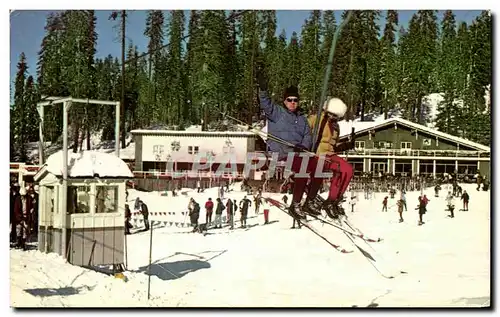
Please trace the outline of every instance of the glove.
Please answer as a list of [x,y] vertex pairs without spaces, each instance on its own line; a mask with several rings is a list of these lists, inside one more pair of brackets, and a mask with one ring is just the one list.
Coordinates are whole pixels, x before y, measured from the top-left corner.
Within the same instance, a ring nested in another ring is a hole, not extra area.
[[257,80],[260,90],[266,91],[268,90],[268,86],[267,79],[264,73],[263,68],[259,67],[261,68],[258,68],[256,74]]

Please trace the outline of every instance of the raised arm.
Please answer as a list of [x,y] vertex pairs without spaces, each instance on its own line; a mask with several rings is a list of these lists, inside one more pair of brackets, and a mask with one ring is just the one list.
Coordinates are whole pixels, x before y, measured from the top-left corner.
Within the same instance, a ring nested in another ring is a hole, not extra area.
[[259,89],[259,91],[260,109],[264,111],[268,119],[274,122],[278,121],[280,117],[282,114],[283,108],[273,103],[269,96],[267,91]]
[[283,108],[273,103],[267,91],[268,89],[268,82],[266,77],[262,68],[259,68],[256,73],[257,80],[259,87],[259,93],[260,109],[264,111],[268,119],[274,122],[278,121],[282,114]]

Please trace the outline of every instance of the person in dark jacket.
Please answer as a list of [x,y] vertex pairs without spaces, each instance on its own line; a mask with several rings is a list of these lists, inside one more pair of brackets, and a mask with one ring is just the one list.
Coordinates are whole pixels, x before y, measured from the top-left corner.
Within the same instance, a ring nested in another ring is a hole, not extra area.
[[230,230],[233,230],[234,228],[234,215],[233,206],[234,204],[232,200],[230,199],[229,198],[226,204],[227,219],[227,223],[230,224]]
[[240,202],[240,210],[241,216],[240,220],[241,224],[241,228],[246,228],[246,221],[248,213],[248,209],[251,205],[251,201],[245,196],[244,197]]
[[197,232],[199,228],[198,227],[198,221],[200,213],[200,207],[198,203],[193,198],[190,199],[189,210],[189,215],[191,224],[193,227],[193,231],[191,232]]
[[[278,160],[282,161],[287,159],[289,153],[298,152],[305,150],[310,150],[312,145],[312,134],[306,117],[299,111],[299,95],[298,88],[294,86],[286,87],[283,97],[283,106],[274,104],[269,96],[267,91],[268,87],[267,80],[261,68],[257,73],[257,80],[259,87],[259,93],[260,107],[266,115],[268,127],[268,134],[285,141],[293,146],[286,145],[275,141],[269,138],[267,142],[267,149],[269,152],[278,153]],[[307,184],[308,178],[296,176],[292,202],[289,210],[293,217],[305,218],[305,214],[301,209],[300,203]],[[298,173],[302,164],[302,157],[295,153],[293,156],[292,171]]]
[[131,216],[131,212],[130,208],[128,204],[125,204],[125,234],[128,235],[130,234],[130,230],[132,227],[131,222],[130,224]]
[[424,200],[421,195],[418,198],[419,204],[417,208],[419,212],[419,220],[418,224],[419,226],[423,224],[424,224],[423,219],[423,214],[427,213],[426,212],[426,205]]
[[18,184],[13,184],[11,188],[10,203],[10,220],[11,228],[10,241],[13,243],[17,242],[16,241],[16,229],[18,222],[18,217],[16,217],[15,208],[15,203],[19,195],[19,188]]
[[149,213],[147,205],[141,200],[140,201],[140,211],[143,216],[144,224],[145,222],[145,227],[144,231],[148,231],[150,228],[149,222],[148,217],[149,219]]
[[468,211],[469,196],[467,192],[467,191],[464,190],[462,196],[461,195],[461,200],[463,200],[463,209],[464,211]]
[[221,229],[222,227],[222,213],[225,208],[225,207],[221,199],[222,198],[217,198],[216,201],[217,203],[215,213],[215,228],[217,229]]

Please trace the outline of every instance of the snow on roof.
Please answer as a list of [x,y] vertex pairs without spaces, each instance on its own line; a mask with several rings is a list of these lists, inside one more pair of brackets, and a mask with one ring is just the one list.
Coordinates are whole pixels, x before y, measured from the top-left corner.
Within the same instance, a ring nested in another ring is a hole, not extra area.
[[191,130],[187,131],[171,130],[153,130],[138,129],[130,131],[132,134],[137,135],[151,134],[170,135],[182,136],[183,135],[200,135],[198,134],[207,135],[218,136],[222,135],[233,136],[255,136],[255,134],[250,132],[232,131],[207,131]]
[[[94,177],[94,175],[98,174],[100,178],[109,177],[116,177],[131,178],[133,175],[126,163],[121,159],[112,154],[105,153],[97,151],[84,151],[78,153],[68,152],[68,177]],[[46,165],[48,171],[53,174],[59,176],[63,176],[63,151],[59,151],[50,156],[47,160]]]
[[[491,151],[490,147],[481,144],[462,138],[451,135],[426,126],[422,125],[397,117],[377,122],[355,122],[356,133],[364,132],[370,129],[381,127],[394,122],[406,125],[412,128],[427,132],[427,133],[435,135],[444,139],[446,139],[485,151]],[[341,129],[341,137],[350,134],[350,128],[348,133],[344,134],[342,132],[342,126]],[[350,123],[344,122],[343,121],[345,127]],[[348,131],[347,129],[343,131]]]

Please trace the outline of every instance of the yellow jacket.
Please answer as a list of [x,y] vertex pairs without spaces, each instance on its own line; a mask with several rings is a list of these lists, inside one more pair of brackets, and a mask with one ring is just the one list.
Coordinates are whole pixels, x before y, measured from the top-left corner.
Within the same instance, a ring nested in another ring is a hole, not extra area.
[[[331,129],[330,125],[327,121],[324,127],[322,135],[320,138],[320,142],[316,154],[335,154],[334,147],[339,141],[340,129],[338,123],[335,122],[333,125],[333,129]],[[317,115],[309,115],[308,122],[312,133],[314,133],[314,128],[316,121]],[[318,130],[318,134],[321,129],[321,124],[324,118],[324,113],[321,113],[321,119],[320,124]]]

